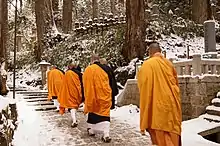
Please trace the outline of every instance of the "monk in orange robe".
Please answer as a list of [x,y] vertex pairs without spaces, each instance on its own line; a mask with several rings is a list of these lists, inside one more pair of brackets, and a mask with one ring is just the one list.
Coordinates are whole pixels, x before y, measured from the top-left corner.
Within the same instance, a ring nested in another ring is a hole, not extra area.
[[181,128],[182,116],[181,107],[180,90],[178,85],[177,74],[171,62],[162,56],[159,44],[155,42],[149,46],[149,52],[150,58],[144,62],[138,73],[138,85],[140,93],[140,128],[143,135],[147,129],[151,137],[153,145],[164,146],[181,146]]
[[60,104],[60,114],[63,114],[65,110],[65,108],[70,109],[71,116],[73,121],[71,126],[75,128],[78,124],[76,118],[76,111],[79,107],[79,106],[84,100],[84,95],[82,79],[82,73],[77,70],[77,65],[73,63],[71,63],[68,67],[69,69],[65,74],[62,87],[58,97],[58,100]]
[[56,65],[55,67],[54,65],[50,67],[50,71],[48,71],[47,75],[47,79],[48,95],[48,100],[52,100],[54,101],[54,105],[58,108],[56,109],[59,110],[59,104],[57,100],[59,91],[60,91],[62,85],[62,81],[64,76],[64,72],[56,67]]
[[108,73],[104,66],[100,64],[99,60],[99,56],[94,54],[91,58],[91,65],[86,68],[85,71],[83,75],[83,79],[85,98],[85,102],[84,113],[89,115],[88,116],[87,123],[88,123],[88,127],[87,131],[90,136],[94,136],[96,132],[102,132],[103,134],[102,140],[105,142],[110,142],[111,140],[110,135],[109,137],[110,123],[110,109],[112,105],[112,91],[110,86],[109,81]]

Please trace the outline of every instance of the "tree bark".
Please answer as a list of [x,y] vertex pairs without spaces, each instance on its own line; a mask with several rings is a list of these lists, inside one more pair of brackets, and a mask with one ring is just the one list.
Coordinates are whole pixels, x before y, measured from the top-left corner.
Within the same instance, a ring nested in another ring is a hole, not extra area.
[[22,12],[23,2],[24,1],[20,0],[20,12]]
[[37,60],[37,61],[41,61],[41,57],[44,49],[43,45],[43,41],[44,35],[45,34],[50,31],[51,31],[52,27],[55,25],[54,21],[52,8],[52,4],[51,0],[35,0],[35,13],[36,17],[37,35],[37,39],[38,43],[35,52]]
[[63,0],[63,32],[66,33],[70,32],[72,29],[72,10],[73,12],[72,0]]
[[145,27],[144,4],[144,0],[126,0],[126,17],[127,25],[126,30],[125,45],[122,53],[125,59],[128,61],[137,57],[140,59],[143,59],[144,54],[145,50]]
[[59,0],[52,0],[52,3],[53,11],[55,11],[55,12],[59,10]]
[[93,19],[96,18],[98,18],[98,10],[99,12],[98,7],[98,1],[96,0],[92,0],[92,4],[93,14]]
[[116,5],[115,0],[110,0],[111,8],[111,12],[115,17],[116,9]]
[[6,59],[7,55],[7,51],[6,47],[7,49],[8,32],[8,5],[7,0],[1,0],[0,3],[0,58],[2,59]]
[[45,26],[44,18],[41,18],[45,15],[43,14],[44,12],[44,0],[35,0],[35,12],[36,18],[37,34],[37,43],[38,41],[37,46],[35,52],[36,57],[37,61],[41,61],[41,57],[43,50],[43,44],[42,39],[43,41],[43,36],[45,32],[44,26]]
[[193,0],[192,3],[192,18],[196,23],[200,23],[203,24],[205,20],[206,21],[208,18],[209,20],[211,16],[210,16],[211,14],[212,16],[211,11],[209,0]]

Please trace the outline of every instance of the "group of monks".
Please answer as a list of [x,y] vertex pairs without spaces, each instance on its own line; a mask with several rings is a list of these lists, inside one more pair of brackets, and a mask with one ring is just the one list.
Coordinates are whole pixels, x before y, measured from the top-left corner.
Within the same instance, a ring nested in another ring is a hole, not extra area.
[[77,127],[78,123],[77,124],[76,112],[82,103],[84,103],[84,113],[89,115],[87,120],[88,126],[87,131],[89,136],[95,136],[96,132],[102,132],[103,134],[102,140],[105,142],[110,142],[111,140],[109,135],[110,125],[110,109],[114,109],[115,105],[115,97],[118,93],[118,89],[113,70],[107,65],[107,61],[104,59],[100,59],[98,55],[93,54],[91,58],[91,64],[85,70],[83,74],[77,64],[78,63],[73,62],[68,65],[68,70],[65,72],[54,66],[51,66],[50,71],[47,72],[48,98],[49,100],[53,100],[56,107],[60,114],[64,114],[67,110],[71,113],[72,121],[71,127]]
[[[63,114],[67,111],[64,109],[68,109],[71,114],[72,120],[72,127],[76,127],[78,123],[76,119],[76,112],[82,103],[84,103],[84,113],[88,115],[87,122],[88,126],[87,131],[89,136],[95,136],[96,132],[102,131],[103,135],[102,140],[109,143],[111,139],[109,135],[110,123],[110,109],[113,109],[115,105],[115,101],[114,97],[118,94],[118,90],[114,74],[111,68],[107,65],[107,61],[104,59],[99,59],[99,55],[92,55],[91,59],[91,63],[85,70],[83,75],[76,63],[69,64],[68,69],[65,73],[61,70],[53,66],[48,73],[48,98],[54,100],[54,103],[61,114]],[[140,92],[140,126],[141,134],[145,135],[146,130],[150,134],[153,145],[164,146],[181,146],[181,126],[182,118],[180,92],[177,78],[177,74],[174,67],[171,62],[162,55],[160,46],[156,41],[150,44],[147,50],[150,58],[145,61],[144,62],[139,71],[137,76],[139,92]]]

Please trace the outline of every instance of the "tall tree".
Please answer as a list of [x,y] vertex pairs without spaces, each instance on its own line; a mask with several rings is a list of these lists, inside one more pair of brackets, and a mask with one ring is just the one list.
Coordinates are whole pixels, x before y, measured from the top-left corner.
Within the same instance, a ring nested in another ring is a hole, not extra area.
[[116,5],[115,0],[110,0],[111,8],[111,12],[114,16],[116,12]]
[[41,57],[44,49],[43,44],[43,40],[44,34],[45,34],[51,30],[54,24],[52,8],[52,4],[51,0],[35,0],[35,13],[36,17],[37,35],[37,41],[38,41],[36,50],[35,51],[36,56],[37,60],[37,61],[41,61]]
[[201,24],[208,19],[212,19],[212,14],[211,9],[210,0],[193,0],[192,3],[192,19],[197,23],[201,23]]
[[7,48],[6,50],[7,46],[8,32],[8,5],[7,0],[0,0],[0,58],[2,58],[6,59],[7,53]]
[[129,61],[134,58],[137,57],[140,59],[144,59],[143,58],[145,50],[145,27],[144,4],[144,0],[126,0],[126,17],[127,25],[126,30],[125,45],[122,53],[125,58],[128,62]]
[[92,8],[93,12],[92,16],[93,14],[93,19],[96,18],[98,18],[98,10],[99,12],[98,7],[98,0],[92,0]]
[[59,0],[52,0],[52,3],[53,11],[57,12],[59,8]]
[[63,32],[66,33],[70,32],[72,29],[72,10],[73,12],[72,0],[63,0]]

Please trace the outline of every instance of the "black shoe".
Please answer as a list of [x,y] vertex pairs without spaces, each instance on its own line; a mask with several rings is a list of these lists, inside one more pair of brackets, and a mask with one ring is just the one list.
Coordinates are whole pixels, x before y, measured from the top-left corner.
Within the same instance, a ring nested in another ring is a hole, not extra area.
[[71,126],[73,128],[77,127],[78,125],[78,123],[72,123]]
[[109,137],[104,137],[106,138],[102,137],[102,141],[106,143],[110,143],[111,142],[111,138]]
[[95,136],[95,134],[94,133],[90,133],[89,130],[92,128],[87,128],[87,132],[89,136]]

